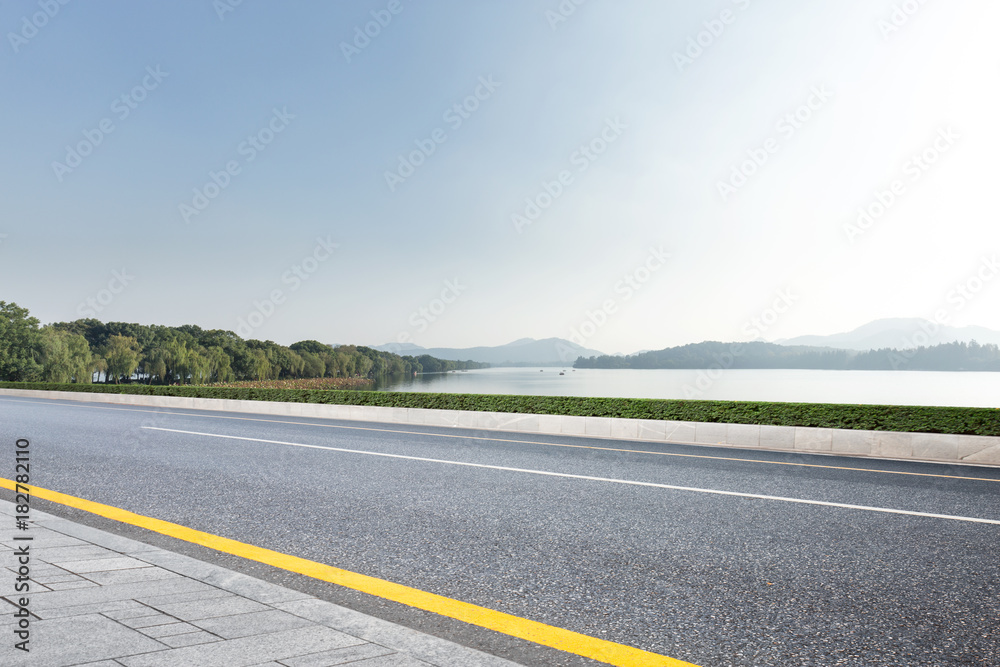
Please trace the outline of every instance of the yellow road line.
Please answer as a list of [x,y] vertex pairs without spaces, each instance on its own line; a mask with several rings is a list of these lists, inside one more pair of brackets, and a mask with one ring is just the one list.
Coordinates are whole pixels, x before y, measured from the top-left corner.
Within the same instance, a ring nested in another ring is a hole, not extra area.
[[[350,426],[335,424],[321,424],[312,422],[228,416],[220,415],[144,409],[136,407],[122,408],[84,404],[65,406],[71,407],[197,417],[202,418],[261,422],[351,430],[369,431],[435,437],[537,445],[663,456],[798,467],[923,477],[1000,483],[1000,479],[863,468],[848,466],[838,466],[707,455],[685,454],[679,453],[537,441],[416,431],[408,431],[396,429]],[[763,450],[781,454],[834,455],[821,452],[788,452],[780,450]],[[48,401],[58,399],[37,400],[23,399],[21,401],[52,405]],[[928,462],[937,465],[966,465],[956,463]],[[709,443],[695,443],[699,446],[720,446]],[[318,417],[303,417],[300,419],[337,419]],[[426,425],[431,428],[447,428],[442,426]],[[482,430],[475,427],[461,427],[471,430]],[[663,444],[685,444],[666,441]],[[12,399],[20,399],[23,397],[5,397]],[[585,437],[567,435],[563,437]]]
[[[32,485],[28,487],[33,496],[209,548],[224,553],[255,561],[434,613],[535,643],[621,667],[698,667],[691,663],[611,642],[376,578],[196,530],[180,525]],[[15,482],[0,477],[0,486],[15,491]]]

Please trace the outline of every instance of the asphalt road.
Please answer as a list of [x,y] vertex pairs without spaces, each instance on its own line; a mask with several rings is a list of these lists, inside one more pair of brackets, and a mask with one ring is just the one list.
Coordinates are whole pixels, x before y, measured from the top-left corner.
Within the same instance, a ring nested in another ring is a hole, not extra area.
[[[45,401],[0,397],[0,437],[12,453],[14,438],[30,438],[33,484],[80,497],[708,667],[820,665],[883,666],[1000,665],[1000,525],[959,519],[1000,520],[1000,469],[922,464],[442,428]],[[546,649],[540,652],[486,632],[412,613],[325,585],[325,597],[532,665],[594,664]],[[0,476],[14,477],[11,453]],[[50,504],[44,510],[80,517]],[[244,567],[259,576],[264,567]]]

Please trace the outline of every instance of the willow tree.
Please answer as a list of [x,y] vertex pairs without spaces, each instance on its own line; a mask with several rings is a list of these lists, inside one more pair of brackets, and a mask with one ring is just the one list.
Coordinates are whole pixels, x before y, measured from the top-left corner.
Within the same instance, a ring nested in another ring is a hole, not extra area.
[[83,335],[66,333],[66,343],[69,351],[71,374],[74,382],[84,384],[91,384],[93,380],[93,374],[95,363],[95,358],[88,342]]
[[62,331],[58,331],[50,327],[42,327],[40,334],[40,354],[38,360],[42,367],[41,377],[44,382],[69,383],[72,377],[74,364],[71,357],[67,338],[72,334]]
[[92,370],[93,356],[88,342],[82,335],[46,326],[41,329],[39,360],[42,366],[42,380],[50,382],[66,383],[73,381],[80,383],[91,383],[93,374]]
[[108,377],[113,376],[116,384],[123,378],[130,379],[137,369],[140,361],[141,347],[134,337],[118,335],[111,335],[103,354],[106,364]]

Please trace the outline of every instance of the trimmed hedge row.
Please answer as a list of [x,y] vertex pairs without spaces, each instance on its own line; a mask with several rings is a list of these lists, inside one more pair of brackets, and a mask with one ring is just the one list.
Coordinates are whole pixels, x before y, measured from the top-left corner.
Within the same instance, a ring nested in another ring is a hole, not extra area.
[[662,420],[814,427],[991,436],[1000,436],[1000,409],[979,408],[751,402],[743,401],[704,401],[511,395],[447,394],[435,393],[204,387],[200,386],[102,385],[0,382],[0,388],[252,400],[500,412],[631,418]]

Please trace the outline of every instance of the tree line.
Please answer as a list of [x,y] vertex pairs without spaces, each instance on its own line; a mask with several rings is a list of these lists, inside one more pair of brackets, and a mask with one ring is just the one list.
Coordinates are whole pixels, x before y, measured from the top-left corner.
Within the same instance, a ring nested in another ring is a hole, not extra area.
[[485,367],[489,365],[468,361],[439,360],[426,355],[416,358],[354,345],[329,345],[313,340],[300,341],[286,347],[273,342],[241,338],[233,332],[219,329],[205,330],[195,325],[175,327],[116,322],[103,323],[91,318],[40,326],[39,320],[17,304],[0,301],[0,380],[91,383],[97,381],[116,383],[141,382],[152,384],[201,384],[248,380],[338,377],[372,378],[395,374],[411,375],[429,370],[442,371]]
[[885,348],[861,352],[850,350],[804,346],[787,346],[763,342],[735,343],[705,342],[622,356],[579,357],[574,364],[575,368],[695,369],[713,368],[720,365],[726,368],[751,369],[885,370],[992,371],[1000,371],[1000,348],[994,344],[982,344],[971,342],[955,342],[909,349]]

